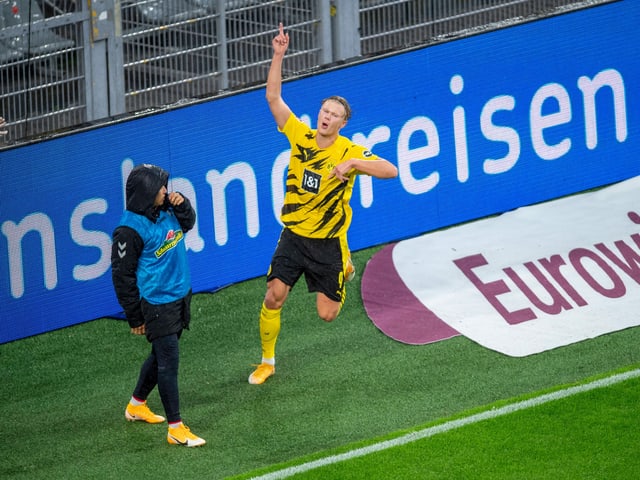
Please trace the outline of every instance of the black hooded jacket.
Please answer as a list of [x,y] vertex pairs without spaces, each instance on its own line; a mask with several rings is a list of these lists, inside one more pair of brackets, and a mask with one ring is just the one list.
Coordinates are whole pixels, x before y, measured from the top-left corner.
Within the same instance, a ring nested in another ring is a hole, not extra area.
[[[137,283],[137,273],[138,261],[143,250],[144,246],[141,236],[133,229],[126,226],[119,226],[114,230],[111,257],[112,279],[117,298],[125,313],[129,325],[133,328],[141,326],[145,321],[142,314],[140,294]],[[161,168],[153,165],[144,164],[135,167],[131,172],[126,182],[126,210],[144,216],[155,224],[161,209],[165,210],[172,209],[181,227],[185,233],[194,227],[196,215],[188,199],[184,196],[184,202],[178,206],[171,206],[166,202],[162,207],[154,207],[155,197],[161,188],[168,185],[169,173]],[[127,246],[127,255],[121,255],[121,249],[123,245]]]

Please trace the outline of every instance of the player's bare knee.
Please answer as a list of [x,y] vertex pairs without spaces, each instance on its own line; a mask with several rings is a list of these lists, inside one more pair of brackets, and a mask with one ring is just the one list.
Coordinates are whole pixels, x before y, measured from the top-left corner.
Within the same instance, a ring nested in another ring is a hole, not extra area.
[[276,279],[268,283],[267,290],[264,299],[264,303],[267,308],[272,309],[281,309],[287,297],[290,287]]
[[326,322],[329,323],[336,319],[338,315],[339,311],[339,310],[335,311],[318,311],[318,314],[321,319]]
[[273,310],[277,310],[281,308],[282,308],[283,302],[278,302],[273,300],[268,297],[265,297],[264,302],[264,304],[268,309]]

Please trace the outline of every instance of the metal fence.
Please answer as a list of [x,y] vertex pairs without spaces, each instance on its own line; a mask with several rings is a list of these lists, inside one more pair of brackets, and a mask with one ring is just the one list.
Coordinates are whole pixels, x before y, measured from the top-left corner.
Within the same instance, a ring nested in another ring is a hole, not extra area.
[[294,39],[285,64],[285,75],[294,76],[363,57],[373,57],[387,52],[430,43],[504,25],[504,21],[519,22],[545,15],[551,15],[613,0],[359,0],[139,0],[0,0],[0,116],[6,117],[9,132],[0,148],[5,148],[59,132],[190,101],[250,87],[265,82],[271,55],[271,41],[281,20]]

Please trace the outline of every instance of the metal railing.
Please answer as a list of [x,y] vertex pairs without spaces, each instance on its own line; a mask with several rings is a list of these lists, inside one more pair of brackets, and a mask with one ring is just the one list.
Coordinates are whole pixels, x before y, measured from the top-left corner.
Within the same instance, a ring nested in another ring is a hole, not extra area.
[[315,16],[314,1],[299,1],[285,7],[283,0],[265,2],[201,0],[175,0],[170,9],[162,9],[157,5],[166,5],[166,1],[142,0],[122,5],[122,16],[126,108],[128,112],[165,105],[185,99],[207,96],[220,92],[252,85],[265,79],[271,52],[271,38],[279,21],[287,21],[288,27],[297,31],[299,45],[297,59],[298,68],[305,69],[317,65],[318,48],[313,37],[314,26],[321,21]]
[[363,55],[375,55],[383,52],[395,50],[474,32],[480,28],[500,27],[500,22],[510,21],[515,22],[556,13],[561,6],[581,6],[574,0],[467,0],[463,1],[383,0],[360,1],[360,21],[361,33],[360,38]]
[[359,0],[190,0],[0,0],[0,116],[6,117],[9,132],[0,148],[6,148],[59,132],[138,113],[250,87],[265,82],[271,55],[271,41],[281,20],[295,40],[288,54],[284,75],[293,76],[328,67],[337,63],[436,42],[476,32],[480,29],[500,28],[506,21],[515,22],[606,2],[610,0]]
[[34,0],[0,0],[0,115],[6,117],[9,123],[9,139],[17,140],[32,135],[82,123],[86,118],[84,101],[85,93],[85,83],[83,63],[83,24],[87,19],[87,15],[69,13],[54,9],[50,4],[40,4]]

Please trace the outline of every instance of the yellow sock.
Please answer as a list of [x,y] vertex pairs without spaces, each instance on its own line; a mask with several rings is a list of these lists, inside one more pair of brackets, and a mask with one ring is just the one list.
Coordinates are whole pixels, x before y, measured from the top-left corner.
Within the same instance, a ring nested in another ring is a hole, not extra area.
[[275,359],[275,345],[280,329],[280,325],[281,321],[280,316],[281,309],[273,310],[266,307],[263,302],[261,310],[259,324],[263,359]]

